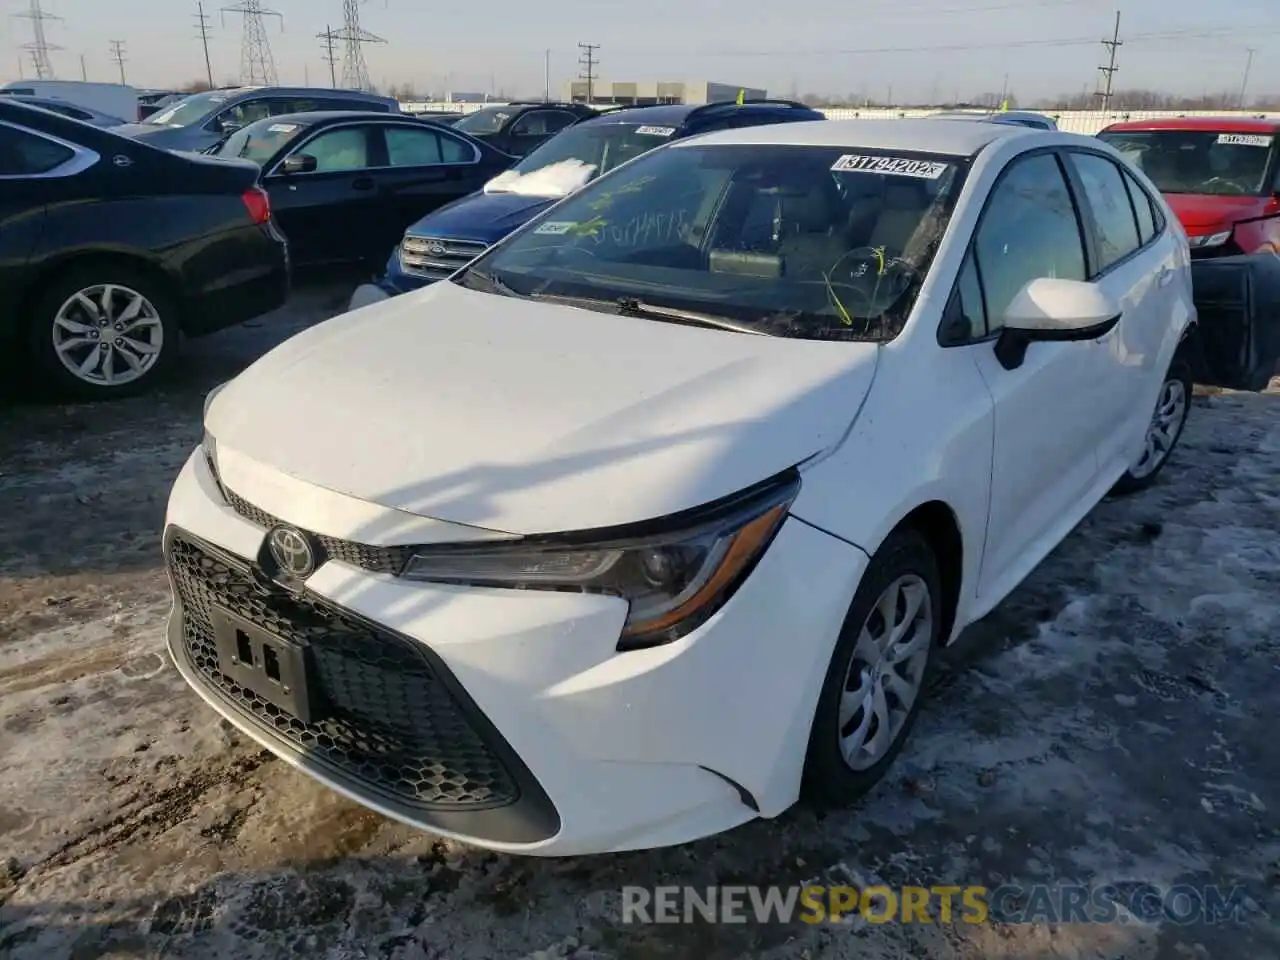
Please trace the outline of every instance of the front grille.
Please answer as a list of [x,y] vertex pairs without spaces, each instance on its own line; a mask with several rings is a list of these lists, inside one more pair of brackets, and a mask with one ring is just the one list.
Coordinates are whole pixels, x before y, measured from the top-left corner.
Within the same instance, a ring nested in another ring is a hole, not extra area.
[[[521,793],[510,771],[477,732],[421,647],[404,637],[379,628],[315,597],[291,595],[262,586],[247,566],[217,554],[183,536],[174,535],[168,547],[168,564],[180,605],[183,653],[205,684],[263,732],[367,788],[398,803],[423,810],[489,809],[514,804]],[[286,641],[307,646],[311,655],[311,696],[322,704],[323,720],[306,724],[241,686],[220,671],[211,615],[217,606]]]
[[433,280],[445,279],[483,253],[488,248],[485,243],[455,239],[406,236],[402,243],[399,256],[402,269],[406,274]]
[[[412,546],[377,546],[321,535],[312,534],[324,550],[324,559],[337,560],[370,572],[398,575],[415,552]],[[256,525],[268,530],[285,522],[250,503],[224,486],[223,492],[231,506],[238,514]]]

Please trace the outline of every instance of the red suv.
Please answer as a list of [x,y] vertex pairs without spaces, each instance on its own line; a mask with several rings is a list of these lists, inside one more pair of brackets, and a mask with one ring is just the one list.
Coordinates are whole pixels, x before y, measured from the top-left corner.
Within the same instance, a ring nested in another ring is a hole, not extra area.
[[1280,251],[1280,121],[1231,117],[1185,117],[1117,123],[1102,130],[1097,136],[1124,154],[1163,194],[1188,234],[1193,257],[1210,257]]

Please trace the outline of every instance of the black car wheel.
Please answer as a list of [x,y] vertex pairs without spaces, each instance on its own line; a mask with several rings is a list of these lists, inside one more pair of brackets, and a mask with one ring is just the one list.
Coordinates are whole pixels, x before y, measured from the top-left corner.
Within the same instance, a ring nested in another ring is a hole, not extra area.
[[1193,389],[1192,373],[1189,364],[1180,356],[1176,356],[1162,383],[1159,395],[1150,419],[1142,452],[1138,460],[1121,478],[1113,488],[1113,495],[1125,495],[1138,492],[1152,485],[1167,462],[1183,432],[1189,412]]
[[81,399],[105,399],[136,394],[149,388],[173,362],[177,352],[179,333],[173,299],[162,285],[143,272],[126,264],[107,263],[74,268],[56,277],[35,300],[30,319],[30,346],[35,362],[59,393]]

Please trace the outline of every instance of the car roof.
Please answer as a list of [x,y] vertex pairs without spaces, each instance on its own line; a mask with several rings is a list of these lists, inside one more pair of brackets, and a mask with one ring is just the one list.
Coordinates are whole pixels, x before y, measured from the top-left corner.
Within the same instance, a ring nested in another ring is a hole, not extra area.
[[993,142],[1021,138],[1061,137],[1061,133],[1017,125],[992,123],[986,120],[935,122],[930,118],[914,119],[866,119],[832,120],[762,125],[717,131],[698,137],[696,143],[763,145],[845,146],[878,150],[896,150],[968,157],[974,155]]
[[1280,119],[1271,119],[1256,117],[1227,116],[1166,117],[1153,119],[1125,121],[1109,125],[1100,132],[1141,131],[1191,131],[1257,133],[1280,133]]
[[254,123],[281,122],[313,125],[321,122],[349,119],[389,120],[407,122],[428,122],[426,117],[421,119],[412,114],[399,114],[373,110],[331,110],[327,111],[307,111],[276,115],[260,119]]
[[581,122],[585,124],[620,123],[633,124],[647,124],[679,127],[690,120],[716,117],[722,110],[725,115],[731,111],[740,116],[742,112],[767,116],[808,111],[818,117],[820,112],[805,105],[773,100],[769,101],[748,101],[742,104],[731,101],[720,101],[704,104],[677,104],[642,106],[624,106],[608,110],[599,116]]

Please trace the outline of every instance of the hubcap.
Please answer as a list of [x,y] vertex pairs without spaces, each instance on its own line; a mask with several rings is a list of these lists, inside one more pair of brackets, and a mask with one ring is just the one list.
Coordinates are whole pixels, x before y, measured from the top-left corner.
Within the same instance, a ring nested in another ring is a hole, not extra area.
[[1151,474],[1167,459],[1177,439],[1187,409],[1187,395],[1184,383],[1177,379],[1165,381],[1149,425],[1142,455],[1130,472],[1134,478],[1141,479]]
[[99,284],[81,290],[66,300],[56,315],[52,327],[53,346],[62,365],[81,381],[97,386],[118,386],[130,383],[145,375],[157,362],[163,348],[163,326],[157,310],[147,298],[129,287],[112,284]]
[[839,713],[839,736],[842,753],[849,767],[858,772],[872,767],[887,754],[900,735],[921,688],[933,638],[932,602],[926,583],[918,576],[905,574],[884,590],[860,631],[844,683]]

